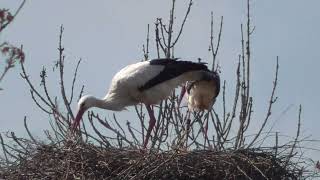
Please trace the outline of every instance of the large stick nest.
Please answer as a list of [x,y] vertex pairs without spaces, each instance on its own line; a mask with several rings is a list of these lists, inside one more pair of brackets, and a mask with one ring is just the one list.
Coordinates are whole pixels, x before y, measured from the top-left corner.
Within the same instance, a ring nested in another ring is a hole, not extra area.
[[129,149],[103,148],[90,144],[82,144],[68,143],[62,146],[54,145],[40,145],[34,152],[25,157],[21,157],[20,161],[14,165],[3,167],[0,170],[0,178],[11,179],[164,179],[168,180],[173,179],[198,179],[196,180],[216,179],[298,179],[300,172],[285,162],[286,157],[276,157],[272,151],[264,151],[257,149],[251,149],[232,151],[233,150],[220,151],[198,150],[191,151],[175,150],[159,153],[145,152],[135,149]]

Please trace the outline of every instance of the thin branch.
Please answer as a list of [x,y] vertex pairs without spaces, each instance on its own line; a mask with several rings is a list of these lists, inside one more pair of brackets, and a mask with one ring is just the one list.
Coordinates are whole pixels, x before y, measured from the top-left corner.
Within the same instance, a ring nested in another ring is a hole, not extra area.
[[190,0],[189,2],[187,11],[184,18],[178,34],[176,38],[172,44],[171,47],[174,47],[175,45],[178,41],[183,31],[184,26],[186,21],[191,9],[192,3],[193,5],[193,0]]
[[301,122],[301,117],[302,107],[300,104],[299,108],[298,121],[298,123],[296,136],[295,138],[291,149],[289,154],[288,154],[287,158],[285,162],[285,166],[283,167],[287,167],[288,164],[290,160],[293,155],[293,152],[296,147],[296,143],[298,142],[299,134],[300,136]]
[[24,124],[25,130],[26,130],[28,135],[33,142],[33,143],[37,144],[38,143],[35,139],[32,134],[29,130],[28,126],[27,125],[27,119],[25,115],[24,117]]
[[274,79],[272,91],[271,96],[269,102],[269,104],[266,116],[262,125],[258,132],[254,138],[248,146],[248,148],[253,145],[256,140],[257,140],[265,126],[271,114],[272,106],[276,101],[278,99],[274,97],[276,88],[277,86],[278,78],[279,64],[279,60],[277,55],[276,66],[275,79]]
[[70,99],[69,103],[68,103],[70,107],[71,102],[72,103],[74,91],[74,86],[76,81],[78,69],[80,64],[82,60],[83,59],[79,59],[77,64],[75,70],[73,77],[72,85]]
[[[26,1],[27,0],[23,0],[23,2],[22,2],[17,10],[13,16],[13,21],[19,13],[22,8],[24,5]],[[4,24],[4,25],[0,27],[0,32],[8,26],[12,21],[10,21]]]
[[212,53],[212,71],[218,70],[217,69],[216,67],[215,69],[216,63],[216,59],[217,55],[220,45],[221,37],[222,33],[223,21],[223,16],[221,16],[221,18],[219,30],[217,44],[215,48],[214,45],[213,39],[214,41],[213,32],[213,12],[211,12],[211,18],[210,35],[210,47],[209,49]]
[[68,112],[68,116],[69,114],[73,120],[74,118],[74,116],[72,111],[70,107],[69,101],[67,99],[64,84],[64,60],[65,58],[63,54],[64,48],[62,46],[62,37],[64,29],[62,25],[61,25],[60,29],[59,42],[59,48],[58,46],[59,54],[59,60],[58,60],[60,76],[60,88],[62,97],[66,108]]

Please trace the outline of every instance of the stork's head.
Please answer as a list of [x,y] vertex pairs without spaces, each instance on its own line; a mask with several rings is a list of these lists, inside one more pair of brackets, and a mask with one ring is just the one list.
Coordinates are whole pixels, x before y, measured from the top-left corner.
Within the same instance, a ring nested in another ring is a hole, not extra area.
[[216,72],[210,72],[201,80],[188,83],[186,86],[187,91],[189,96],[188,97],[188,108],[192,110],[201,111],[206,109],[209,110],[215,102],[217,96],[218,96],[220,89],[220,78],[218,73]]
[[78,102],[78,111],[73,123],[72,127],[73,129],[77,128],[80,124],[80,122],[82,118],[83,115],[86,111],[87,110],[92,107],[95,106],[97,100],[96,99],[96,98],[90,95],[86,95],[82,97],[81,97],[79,101]]

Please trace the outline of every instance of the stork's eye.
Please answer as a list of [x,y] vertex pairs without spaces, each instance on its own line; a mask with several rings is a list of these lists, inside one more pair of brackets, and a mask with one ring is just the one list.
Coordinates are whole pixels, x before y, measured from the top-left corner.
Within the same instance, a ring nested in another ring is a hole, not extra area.
[[81,108],[85,106],[85,103],[81,103],[80,106]]

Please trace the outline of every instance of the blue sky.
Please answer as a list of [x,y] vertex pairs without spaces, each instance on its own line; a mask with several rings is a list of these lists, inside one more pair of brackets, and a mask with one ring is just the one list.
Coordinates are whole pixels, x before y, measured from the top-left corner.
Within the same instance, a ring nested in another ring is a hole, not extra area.
[[[51,71],[54,62],[58,57],[57,51],[59,27],[62,23],[65,27],[64,40],[65,52],[67,57],[66,72],[67,82],[71,82],[71,77],[77,59],[83,58],[77,86],[86,85],[85,92],[102,98],[107,91],[112,77],[117,71],[126,65],[136,62],[143,58],[142,45],[145,41],[147,23],[151,25],[151,34],[157,17],[168,18],[170,0],[135,0],[83,1],[73,0],[65,1],[33,0],[27,2],[17,18],[0,36],[0,41],[7,41],[16,45],[23,44],[26,55],[25,65],[35,84],[39,84],[39,73],[44,65],[48,70],[50,92],[58,95],[57,78]],[[320,89],[318,77],[320,32],[320,12],[318,8],[320,4],[318,0],[301,1],[297,0],[270,0],[266,1],[252,1],[252,22],[255,28],[252,40],[252,91],[255,98],[254,118],[251,129],[253,134],[262,122],[266,113],[275,69],[276,55],[280,60],[279,85],[276,93],[279,98],[277,103],[274,107],[270,123],[275,122],[274,131],[280,131],[283,135],[294,136],[296,131],[299,103],[303,105],[302,124],[302,136],[312,135],[312,139],[320,139],[319,103],[320,97],[317,93]],[[203,59],[211,59],[208,51],[210,27],[210,12],[214,11],[216,32],[220,17],[224,15],[224,25],[221,45],[218,58],[222,68],[222,79],[227,80],[229,99],[233,98],[233,85],[238,54],[240,53],[240,24],[245,22],[245,1],[217,0],[195,1],[180,41],[175,50],[175,55],[189,60],[196,60],[199,56]],[[39,111],[30,98],[28,87],[19,75],[20,69],[16,68],[8,73],[1,85],[4,91],[0,91],[0,105],[1,123],[0,132],[14,130],[19,134],[23,134],[23,116],[28,116],[30,129],[40,136],[42,129],[48,128],[48,117]],[[177,20],[179,23],[187,7],[187,2],[179,0],[177,6]],[[19,6],[20,1],[1,0],[0,6],[14,10]],[[151,57],[155,57],[154,44],[151,45]],[[118,115],[128,118],[128,112],[123,112]],[[320,144],[308,144],[317,148]],[[4,63],[0,63],[1,72]],[[320,153],[314,153],[320,159]],[[106,116],[112,114],[105,111]],[[154,39],[153,33],[150,39]]]

